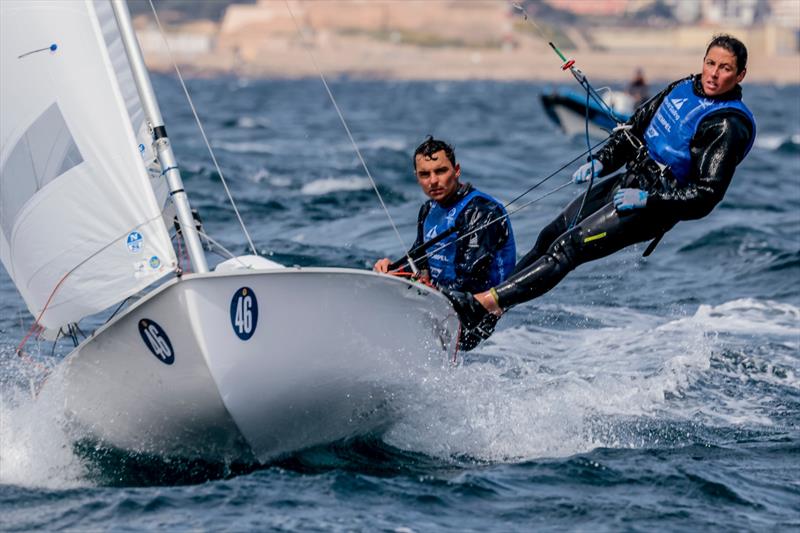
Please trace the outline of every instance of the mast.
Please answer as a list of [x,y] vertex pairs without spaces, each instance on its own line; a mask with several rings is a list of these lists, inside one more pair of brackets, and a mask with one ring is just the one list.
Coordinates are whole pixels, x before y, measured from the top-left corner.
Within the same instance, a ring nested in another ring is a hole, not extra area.
[[153,138],[159,164],[166,179],[172,200],[176,208],[178,218],[191,262],[196,273],[208,272],[208,266],[191,211],[188,197],[184,189],[179,169],[167,135],[163,120],[147,69],[144,63],[143,56],[131,22],[130,14],[124,0],[110,0],[118,24],[123,44],[132,69],[133,76]]

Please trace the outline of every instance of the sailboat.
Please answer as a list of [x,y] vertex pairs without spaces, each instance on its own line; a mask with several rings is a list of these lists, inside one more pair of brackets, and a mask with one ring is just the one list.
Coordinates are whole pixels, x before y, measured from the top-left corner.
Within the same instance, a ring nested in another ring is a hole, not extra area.
[[[172,148],[124,0],[3,0],[0,4],[0,258],[39,327],[55,332],[128,300],[128,305],[85,339],[59,365],[65,413],[71,427],[107,446],[130,452],[192,458],[266,461],[300,449],[362,434],[386,425],[386,406],[430,372],[445,371],[456,361],[459,321],[448,301],[437,291],[408,280],[358,269],[285,267],[258,256],[237,257],[209,269]],[[170,233],[173,215],[170,206],[174,207],[193,272],[181,272]]]
[[569,136],[583,136],[588,126],[588,133],[591,138],[601,140],[606,138],[619,124],[627,121],[633,113],[635,106],[635,102],[632,96],[622,91],[610,91],[603,94],[602,99],[607,107],[603,107],[594,99],[588,99],[588,109],[586,94],[568,90],[543,93],[540,98],[547,117],[564,133]]

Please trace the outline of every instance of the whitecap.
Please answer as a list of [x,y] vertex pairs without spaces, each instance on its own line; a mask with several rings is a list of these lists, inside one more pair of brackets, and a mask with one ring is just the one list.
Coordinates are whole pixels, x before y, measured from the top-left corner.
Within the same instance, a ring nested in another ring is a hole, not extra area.
[[242,116],[237,119],[236,126],[242,128],[246,129],[263,128],[268,127],[270,123],[269,119],[260,117]]
[[304,185],[301,190],[301,194],[312,196],[328,194],[334,192],[366,190],[371,187],[369,179],[361,177],[347,177],[345,178],[327,178],[315,180]]
[[256,183],[260,183],[266,180],[270,180],[270,172],[266,169],[259,169],[256,173],[250,176],[250,180]]
[[261,183],[265,182],[274,187],[284,188],[292,186],[292,181],[289,177],[283,176],[273,176],[268,169],[261,168],[248,178],[249,180],[255,183]]
[[291,187],[292,181],[290,178],[281,176],[277,176],[269,178],[269,184],[275,187]]
[[272,145],[265,142],[252,141],[232,142],[218,141],[214,143],[214,147],[223,150],[234,153],[246,153],[269,154],[273,154],[277,153]]
[[763,335],[784,336],[788,338],[800,338],[800,309],[790,304],[766,300],[766,301],[749,298],[742,298],[714,306],[708,305],[700,305],[694,316],[667,324],[661,329],[682,329],[688,324],[698,324],[709,330],[745,335]]
[[[376,137],[357,142],[360,150],[376,150],[383,149],[398,152],[406,153],[410,148],[408,142],[402,139],[383,137]],[[348,153],[353,152],[353,145],[350,143],[340,143],[335,146],[335,150]]]
[[773,134],[758,134],[754,142],[754,147],[765,150],[775,151],[788,142],[795,144],[800,144],[800,134],[791,135]]
[[[467,355],[464,366],[421,381],[420,390],[399,402],[400,421],[385,435],[388,444],[438,457],[469,457],[493,462],[524,461],[544,457],[564,457],[602,447],[628,448],[680,445],[695,438],[685,432],[656,428],[694,427],[699,416],[705,425],[725,427],[768,427],[774,424],[763,405],[770,401],[759,388],[743,387],[734,394],[719,383],[728,378],[711,361],[732,344],[729,338],[719,335],[720,330],[787,335],[787,342],[797,342],[798,308],[788,304],[742,299],[718,305],[701,305],[693,315],[671,317],[653,315],[633,309],[572,306],[568,311],[573,316],[583,315],[600,325],[594,328],[564,330],[528,324],[502,329],[476,351]],[[742,374],[742,380],[762,379],[793,387],[796,376],[774,377],[767,372],[764,377]],[[564,306],[539,306],[533,312],[567,311]]]

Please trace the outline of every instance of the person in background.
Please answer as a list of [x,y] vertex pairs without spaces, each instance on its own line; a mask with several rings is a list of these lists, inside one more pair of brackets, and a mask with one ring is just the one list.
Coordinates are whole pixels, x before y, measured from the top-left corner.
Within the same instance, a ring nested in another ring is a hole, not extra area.
[[[418,275],[447,294],[452,291],[482,292],[505,280],[515,268],[516,250],[513,232],[504,207],[498,201],[469,184],[460,182],[461,171],[452,146],[429,135],[416,149],[413,156],[414,173],[421,188],[429,199],[420,208],[417,224],[417,237],[409,252],[419,271]],[[461,350],[469,350],[492,331],[498,319],[492,315],[487,317],[479,327],[485,331],[480,337],[462,329],[460,344]],[[415,258],[412,251],[446,231],[451,231],[450,235],[437,243],[425,248]],[[374,264],[374,271],[388,273],[391,260],[383,257]]]
[[635,243],[651,241],[644,255],[649,255],[662,236],[680,221],[700,219],[708,215],[723,198],[738,165],[750,151],[756,134],[755,118],[742,100],[741,83],[746,76],[747,52],[744,43],[729,35],[717,35],[710,41],[703,59],[702,72],[674,82],[637,110],[628,122],[629,129],[617,131],[594,157],[574,172],[573,181],[579,183],[611,175],[625,165],[625,170],[593,186],[567,206],[540,234],[532,250],[520,260],[514,273],[505,281],[486,291],[477,293],[461,292],[449,294],[465,328],[472,328],[484,321],[487,314],[498,316],[510,307],[541,296],[554,287],[571,271],[581,264],[607,256]]
[[628,94],[634,99],[634,108],[638,107],[644,103],[645,103],[649,96],[649,89],[644,77],[644,73],[641,68],[637,68],[627,90]]

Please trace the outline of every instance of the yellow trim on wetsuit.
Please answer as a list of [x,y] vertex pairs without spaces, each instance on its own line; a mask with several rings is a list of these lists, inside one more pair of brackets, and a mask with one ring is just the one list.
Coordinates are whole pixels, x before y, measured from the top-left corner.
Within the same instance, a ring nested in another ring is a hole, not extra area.
[[602,233],[588,237],[584,239],[584,243],[592,242],[593,241],[598,240],[607,236],[607,232],[602,232]]

